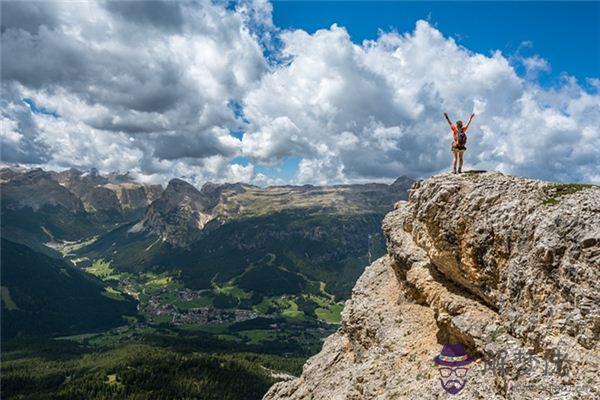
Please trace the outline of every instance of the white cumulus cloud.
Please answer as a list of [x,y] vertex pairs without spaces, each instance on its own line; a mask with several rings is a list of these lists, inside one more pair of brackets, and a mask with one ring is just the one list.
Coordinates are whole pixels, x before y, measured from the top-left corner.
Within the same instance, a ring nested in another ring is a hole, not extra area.
[[[291,176],[292,183],[334,183],[394,180],[399,175],[422,177],[449,169],[451,134],[442,116],[445,110],[455,120],[477,114],[468,133],[466,168],[488,169],[552,180],[600,183],[600,101],[598,77],[589,77],[587,91],[572,77],[565,75],[560,83],[550,87],[537,84],[537,75],[551,71],[551,64],[541,56],[505,55],[498,51],[482,54],[466,49],[425,21],[417,21],[414,30],[408,33],[382,32],[377,39],[354,44],[344,27],[335,24],[310,34],[302,30],[287,30],[273,25],[272,4],[265,0],[240,0],[232,6],[226,2],[198,1],[2,2],[2,74],[0,107],[2,161],[60,169],[72,167],[130,171],[144,181],[165,183],[171,177],[182,177],[200,186],[205,181],[244,181],[260,184],[283,183],[281,176]],[[280,171],[288,160],[298,160],[297,171]]]
[[[262,77],[259,85],[251,89],[244,100],[244,109],[251,126],[242,141],[242,153],[256,162],[277,162],[287,156],[302,156],[296,182],[346,182],[386,179],[390,180],[402,174],[425,176],[449,169],[451,133],[442,115],[446,110],[453,120],[466,120],[473,111],[477,114],[469,132],[466,161],[468,168],[489,169],[553,180],[597,182],[600,163],[600,96],[586,92],[572,78],[566,77],[559,88],[546,89],[518,74],[508,58],[497,51],[487,55],[476,53],[461,46],[424,21],[418,21],[414,31],[406,34],[383,33],[377,40],[354,44],[345,29],[334,24],[311,35],[301,30],[282,32],[283,55],[289,60]],[[549,69],[546,60],[537,57],[527,60],[529,69]]]

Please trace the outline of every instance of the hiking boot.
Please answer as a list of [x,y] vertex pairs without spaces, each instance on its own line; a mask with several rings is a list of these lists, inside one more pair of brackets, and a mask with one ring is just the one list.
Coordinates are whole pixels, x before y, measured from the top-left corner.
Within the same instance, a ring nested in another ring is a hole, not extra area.
[[462,171],[461,172],[461,168],[460,169],[459,167],[458,172],[460,175]]

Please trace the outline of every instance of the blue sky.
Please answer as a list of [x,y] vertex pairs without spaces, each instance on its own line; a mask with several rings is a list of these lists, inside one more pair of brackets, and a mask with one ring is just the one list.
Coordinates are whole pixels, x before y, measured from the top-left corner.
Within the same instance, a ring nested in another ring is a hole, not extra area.
[[[600,69],[600,2],[593,1],[581,2],[465,2],[447,1],[443,2],[363,1],[350,2],[346,1],[275,1],[273,5],[273,21],[278,27],[303,29],[311,33],[320,28],[327,28],[334,23],[345,27],[356,44],[366,39],[376,39],[379,28],[386,31],[411,32],[417,19],[427,20],[446,35],[451,36],[460,44],[474,51],[485,54],[497,49],[507,56],[520,51],[523,56],[538,54],[550,63],[552,71],[539,77],[543,84],[553,84],[563,71],[575,77],[584,85],[587,77],[598,77]],[[532,47],[520,46],[524,42],[530,42]]]
[[[376,39],[380,30],[403,32],[413,31],[416,20],[424,19],[468,49],[484,54],[499,50],[506,56],[519,55],[527,57],[537,54],[550,63],[550,70],[539,74],[538,79],[540,84],[547,87],[559,84],[564,73],[574,76],[586,90],[595,90],[585,79],[598,76],[600,69],[600,2],[465,2],[451,1],[439,2],[405,1],[274,1],[273,6],[273,23],[281,29],[302,29],[310,33],[329,27],[334,23],[347,29],[353,42],[360,43],[364,40]],[[292,176],[297,169],[299,158],[286,159],[281,168],[261,171],[269,175],[287,179]],[[518,72],[525,74],[521,65],[514,65]]]

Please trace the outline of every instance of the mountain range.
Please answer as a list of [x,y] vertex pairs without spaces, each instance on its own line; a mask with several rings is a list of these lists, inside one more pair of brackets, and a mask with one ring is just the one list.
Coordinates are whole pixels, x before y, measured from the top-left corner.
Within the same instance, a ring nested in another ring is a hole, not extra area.
[[[3,168],[0,172],[1,210],[3,247],[27,252],[35,265],[54,265],[55,269],[97,284],[100,295],[108,293],[125,304],[137,303],[139,323],[185,326],[256,321],[261,318],[303,321],[314,325],[337,323],[341,306],[364,266],[384,253],[385,246],[380,221],[398,199],[405,199],[413,180],[403,176],[391,184],[273,186],[264,188],[242,183],[224,184],[206,183],[199,189],[182,179],[172,179],[166,187],[138,182],[129,174],[113,173],[104,176],[94,169],[85,172],[75,169],[58,172],[39,169]],[[37,307],[21,307],[19,298],[13,295],[32,282],[3,280],[2,305],[6,310],[8,297],[20,309],[20,318],[36,318]],[[21,267],[22,257],[15,251],[7,251],[3,261],[3,273]],[[22,324],[17,328],[6,331],[12,335],[37,334],[45,330]],[[44,303],[47,291],[29,292],[31,298]],[[115,316],[131,315],[130,308],[115,307]],[[63,332],[79,331],[73,326]],[[124,323],[116,318],[112,326]],[[32,285],[45,286],[42,280]],[[33,273],[30,280],[39,279]]]
[[[199,398],[264,399],[342,398],[346,399],[427,398],[447,396],[431,360],[451,344],[460,343],[472,358],[464,393],[468,398],[549,398],[551,389],[557,398],[597,398],[598,298],[596,293],[598,250],[598,186],[582,184],[559,184],[478,171],[439,175],[418,183],[402,177],[392,184],[259,187],[242,183],[222,184],[206,183],[199,189],[181,179],[172,179],[165,188],[137,182],[127,174],[70,171],[16,170],[0,170],[2,232],[1,265],[3,397],[41,399]],[[524,353],[532,363],[529,371],[525,368]],[[496,363],[509,355],[503,368]]]

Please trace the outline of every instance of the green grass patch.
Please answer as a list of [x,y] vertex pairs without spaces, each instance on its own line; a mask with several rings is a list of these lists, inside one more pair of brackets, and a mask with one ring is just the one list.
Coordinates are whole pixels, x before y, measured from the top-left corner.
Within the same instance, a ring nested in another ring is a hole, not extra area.
[[238,342],[240,341],[238,337],[234,335],[228,334],[220,334],[215,336],[217,339],[234,342]]
[[[183,288],[183,284],[170,274],[164,274],[157,276],[148,272],[147,274],[141,274],[139,278],[142,286],[143,284],[143,291],[145,294],[152,295],[159,293],[165,289],[169,289],[173,291]],[[175,302],[175,299],[171,300]]]
[[286,297],[283,297],[276,300],[276,303],[280,306],[282,310],[280,314],[284,317],[296,319],[304,317],[304,313],[298,309],[298,306],[294,300]]
[[54,338],[54,340],[66,340],[73,341],[79,343],[83,343],[84,341],[99,335],[96,333],[86,333],[84,334],[74,335],[58,337]]
[[116,300],[120,301],[124,301],[126,300],[122,293],[114,288],[109,286],[108,285],[105,289],[101,294],[106,297]]
[[119,386],[123,385],[122,384],[118,379],[118,374],[114,373],[112,374],[108,374],[107,377],[106,383],[110,385]]
[[120,276],[118,272],[114,270],[111,266],[111,262],[103,259],[96,259],[90,267],[86,268],[85,271],[103,280],[119,280]]
[[169,315],[159,315],[152,317],[152,318],[155,323],[169,323],[172,321],[172,317]]
[[221,293],[226,294],[235,298],[239,300],[242,299],[246,299],[251,297],[251,294],[238,287],[234,286],[227,286],[225,287],[219,287],[217,290]]
[[260,303],[253,306],[252,309],[256,312],[260,314],[264,314],[268,313],[272,309],[276,308],[276,304],[274,303],[273,298],[268,297],[264,297]]
[[544,188],[544,193],[545,191],[547,197],[543,200],[543,204],[548,205],[554,205],[558,203],[560,197],[573,194],[585,189],[592,188],[600,188],[599,186],[590,184],[559,184],[555,185],[551,185]]
[[9,289],[5,286],[1,286],[1,290],[0,292],[3,305],[9,310],[16,310],[20,309],[18,307],[11,297]]
[[277,335],[275,332],[268,330],[249,330],[243,331],[238,332],[238,335],[248,340],[252,344],[259,344],[264,341],[277,339]]
[[164,287],[170,286],[173,282],[173,278],[170,276],[165,276],[161,277],[158,277],[147,282],[146,281],[146,286],[157,287],[163,288]]
[[334,303],[327,308],[318,307],[320,308],[315,309],[315,313],[318,318],[330,323],[341,323],[341,313],[343,309],[343,304]]
[[310,295],[309,298],[316,303],[321,307],[325,308],[329,306],[330,302],[326,299],[320,296]]
[[212,302],[212,297],[206,296],[201,296],[201,297],[188,301],[186,301],[179,299],[171,303],[176,307],[180,309],[185,309],[200,308],[209,306]]
[[99,237],[97,236],[96,236],[91,237],[91,238],[74,243],[68,243],[63,245],[59,250],[63,256],[64,257],[68,257],[72,252],[91,244]]

